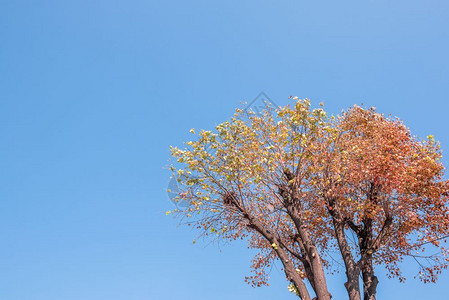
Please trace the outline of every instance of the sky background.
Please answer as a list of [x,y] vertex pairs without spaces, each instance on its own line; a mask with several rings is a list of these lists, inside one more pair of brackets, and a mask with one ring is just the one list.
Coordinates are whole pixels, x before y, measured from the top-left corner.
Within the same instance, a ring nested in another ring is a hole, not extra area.
[[[250,101],[263,90],[278,105],[288,104],[290,95],[311,99],[313,106],[324,100],[326,111],[337,113],[354,104],[362,103],[401,118],[420,138],[432,133],[445,149],[449,149],[448,113],[449,109],[449,3],[445,1],[386,0],[354,1],[214,1],[88,0],[41,1],[0,0],[0,298],[5,300],[176,299],[292,299],[280,269],[273,269],[271,287],[255,289],[244,283],[244,276],[249,274],[251,253],[241,242],[219,248],[201,240],[192,245],[197,233],[178,225],[165,211],[174,209],[166,194],[170,173],[164,169],[168,162],[170,145],[182,146],[191,136],[187,131],[192,127],[209,129],[229,118],[242,101]],[[449,280],[447,272],[436,284],[425,285],[411,278],[404,284],[386,278],[379,268],[379,299],[425,299],[446,297]],[[346,299],[342,277],[337,276],[328,283],[335,299]],[[413,263],[405,265],[406,275],[417,269]]]

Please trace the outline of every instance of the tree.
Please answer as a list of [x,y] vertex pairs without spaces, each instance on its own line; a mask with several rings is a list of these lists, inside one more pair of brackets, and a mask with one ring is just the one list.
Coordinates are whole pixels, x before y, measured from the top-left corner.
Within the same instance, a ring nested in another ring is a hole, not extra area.
[[188,142],[186,149],[171,148],[171,153],[180,168],[170,167],[184,188],[177,199],[189,204],[172,212],[182,218],[188,226],[194,226],[206,237],[225,240],[246,239],[257,252],[252,263],[252,275],[245,280],[254,286],[267,285],[268,276],[265,270],[279,260],[290,284],[289,289],[304,300],[315,298],[325,300],[332,297],[326,285],[327,275],[336,272],[330,252],[337,251],[341,255],[347,279],[345,285],[349,299],[375,300],[378,281],[374,267],[384,267],[390,277],[396,277],[403,281],[400,265],[404,258],[411,257],[418,263],[418,275],[424,282],[435,281],[440,273],[448,264],[447,250],[440,244],[449,233],[449,181],[443,179],[444,173],[440,145],[431,135],[422,141],[411,135],[409,130],[400,120],[390,118],[376,112],[374,108],[353,107],[336,117],[328,117],[322,108],[311,109],[309,100],[296,100],[293,107],[287,106],[276,110],[268,108],[259,114],[237,110],[232,119],[217,126],[215,132],[200,130],[197,140]]

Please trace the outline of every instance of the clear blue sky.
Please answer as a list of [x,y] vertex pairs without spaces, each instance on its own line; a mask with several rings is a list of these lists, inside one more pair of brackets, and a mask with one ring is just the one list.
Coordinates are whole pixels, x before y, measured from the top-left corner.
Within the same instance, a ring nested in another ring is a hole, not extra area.
[[[189,128],[210,128],[229,117],[242,100],[249,101],[263,90],[279,105],[287,104],[289,95],[310,98],[313,103],[324,101],[328,110],[335,113],[353,104],[363,103],[377,107],[379,111],[399,116],[419,136],[434,135],[449,152],[448,112],[449,108],[449,5],[447,1],[384,0],[356,1],[211,1],[88,0],[41,1],[0,0],[0,300],[178,299],[295,299],[288,292],[281,271],[274,269],[271,288],[253,289],[242,281],[249,271],[250,254],[241,243],[219,248],[202,241],[191,244],[197,233],[177,226],[177,222],[164,214],[173,207],[166,195],[169,172],[164,170],[169,154],[168,145],[181,145],[190,137]],[[445,297],[449,280],[446,273],[436,285],[425,285],[411,278],[405,285],[380,275],[379,299],[424,299]],[[346,299],[340,276],[330,282],[334,299]]]

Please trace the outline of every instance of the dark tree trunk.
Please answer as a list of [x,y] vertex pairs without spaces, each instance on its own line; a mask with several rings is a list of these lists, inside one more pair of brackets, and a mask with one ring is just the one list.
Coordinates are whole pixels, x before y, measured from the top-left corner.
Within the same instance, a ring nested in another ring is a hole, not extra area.
[[360,269],[359,265],[355,261],[346,237],[345,230],[346,221],[342,216],[339,210],[337,200],[332,198],[325,199],[328,206],[328,211],[332,218],[333,223],[334,231],[342,258],[344,262],[346,272],[347,282],[344,284],[348,294],[349,300],[361,300],[359,282],[359,277]]
[[350,300],[361,300],[359,281],[360,268],[355,262],[349,246],[347,242],[343,224],[339,223],[334,219],[334,227],[340,251],[342,255],[345,265],[347,281],[344,285],[346,289]]
[[375,300],[376,298],[376,291],[378,283],[378,278],[374,275],[374,271],[372,259],[371,255],[367,254],[368,256],[367,258],[362,260],[362,273],[364,292],[364,300]]
[[310,267],[313,274],[313,284],[316,295],[318,300],[331,300],[331,295],[327,289],[327,285],[323,265],[321,259],[316,247],[313,243],[304,227],[301,223],[300,218],[298,218],[298,212],[293,210],[290,213],[298,231],[299,237],[304,246],[305,251],[309,262],[310,262]]
[[283,265],[285,274],[288,280],[294,284],[298,292],[298,295],[301,300],[312,300],[306,286],[303,280],[296,270],[296,269],[285,250],[281,248],[281,243],[273,233],[254,218],[248,214],[244,207],[239,204],[234,197],[233,201],[233,205],[242,213],[244,218],[249,222],[250,227],[259,232],[270,244],[274,244],[279,245],[274,248],[277,254]]
[[319,253],[313,241],[310,237],[302,219],[301,200],[298,194],[295,184],[290,182],[294,179],[294,175],[290,171],[286,169],[284,173],[286,177],[288,184],[283,185],[279,185],[279,193],[283,200],[283,204],[286,209],[296,228],[300,242],[304,250],[306,259],[310,266],[310,270],[313,274],[313,277],[308,280],[313,281],[312,285],[316,294],[316,300],[330,300],[332,297],[328,290],[323,265]]

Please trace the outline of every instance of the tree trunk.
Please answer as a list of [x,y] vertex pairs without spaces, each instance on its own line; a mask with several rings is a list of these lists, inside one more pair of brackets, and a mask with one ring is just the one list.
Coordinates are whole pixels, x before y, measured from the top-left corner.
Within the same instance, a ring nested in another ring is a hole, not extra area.
[[332,296],[328,291],[327,286],[324,270],[321,260],[320,256],[313,242],[310,238],[304,227],[302,225],[299,217],[298,216],[298,212],[294,210],[289,211],[291,217],[295,224],[296,229],[297,227],[299,237],[304,246],[313,275],[314,287],[317,298],[317,300],[330,300]]
[[298,291],[298,295],[301,300],[312,300],[306,286],[300,275],[299,275],[289,257],[285,251],[281,248],[281,244],[273,234],[259,222],[245,211],[245,209],[237,204],[236,203],[236,207],[243,213],[244,217],[248,220],[252,227],[256,230],[271,244],[278,245],[274,248],[283,265],[284,269],[287,279],[293,283]]
[[374,274],[374,270],[371,256],[368,257],[362,261],[362,275],[363,279],[364,295],[364,300],[375,300],[376,298],[376,291],[378,283],[378,279],[377,278]]
[[345,224],[337,205],[336,204],[336,199],[326,199],[329,206],[329,212],[332,217],[333,225],[335,234],[341,255],[344,262],[345,266],[347,281],[344,285],[346,289],[350,300],[361,300],[360,290],[359,283],[359,277],[360,269],[359,264],[356,263],[352,254],[351,249],[347,241],[345,230]]
[[328,291],[323,265],[317,249],[313,241],[310,237],[303,223],[302,217],[300,197],[294,183],[289,183],[294,179],[294,175],[287,168],[284,172],[288,183],[284,185],[279,185],[279,193],[283,200],[283,204],[294,223],[300,240],[305,250],[307,260],[310,264],[311,271],[314,277],[309,280],[313,280],[313,285],[316,295],[317,300],[330,300],[332,296]]
[[310,300],[311,298],[306,286],[304,282],[300,276],[296,271],[296,270],[293,265],[288,259],[288,258],[287,254],[281,249],[279,247],[276,251],[284,267],[284,271],[287,277],[295,286],[297,290],[299,295],[298,295],[300,299],[305,300]]
[[361,300],[360,290],[359,283],[359,276],[360,270],[358,266],[355,262],[349,246],[347,242],[344,230],[344,225],[337,222],[334,218],[334,229],[336,234],[337,240],[342,257],[345,265],[347,281],[344,285],[346,289],[350,300]]

